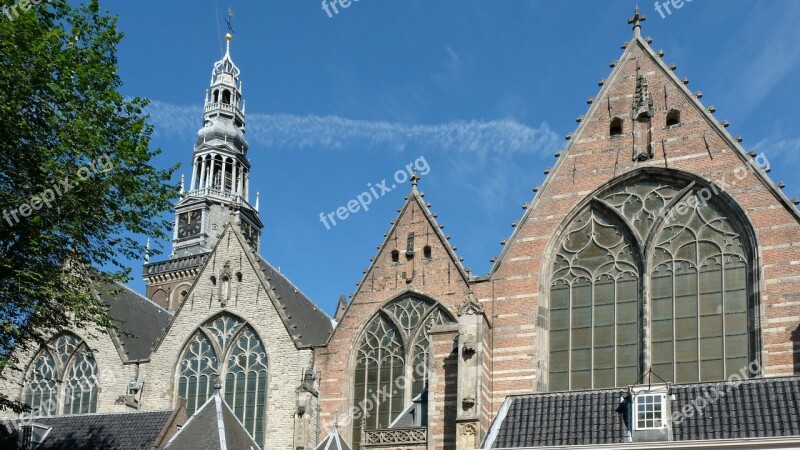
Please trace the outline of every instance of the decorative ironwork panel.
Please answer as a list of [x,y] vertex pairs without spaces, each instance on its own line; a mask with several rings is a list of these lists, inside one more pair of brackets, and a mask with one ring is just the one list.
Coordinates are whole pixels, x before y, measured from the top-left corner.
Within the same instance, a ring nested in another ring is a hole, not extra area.
[[365,430],[365,441],[362,447],[377,447],[389,445],[402,445],[423,444],[427,444],[427,427],[420,427],[416,428],[406,428]]

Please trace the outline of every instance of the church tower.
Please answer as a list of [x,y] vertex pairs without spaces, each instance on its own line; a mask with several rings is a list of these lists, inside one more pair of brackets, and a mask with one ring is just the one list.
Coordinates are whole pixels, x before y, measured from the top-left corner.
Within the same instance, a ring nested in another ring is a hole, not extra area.
[[203,126],[198,132],[198,137],[194,150],[191,181],[188,189],[177,204],[172,256],[177,257],[189,256],[208,252],[212,249],[224,225],[232,220],[239,221],[244,235],[253,249],[258,250],[259,236],[263,226],[258,216],[258,199],[254,207],[249,200],[249,180],[250,164],[247,158],[248,144],[245,138],[245,112],[240,71],[231,59],[230,50],[231,34],[226,34],[227,49],[223,58],[214,64],[209,91],[207,91],[204,106]]
[[256,193],[254,205],[250,199],[249,173],[251,168],[247,155],[249,146],[245,137],[245,103],[242,97],[242,83],[239,69],[234,63],[229,52],[232,36],[229,32],[226,36],[227,45],[225,55],[214,64],[209,88],[206,92],[202,126],[199,131],[193,153],[191,179],[187,190],[182,177],[180,198],[176,205],[171,254],[168,261],[152,263],[146,262],[143,275],[148,284],[147,297],[169,310],[177,308],[203,262],[215,245],[222,230],[230,222],[238,222],[249,245],[258,253],[260,236],[263,225],[258,215],[259,201]]

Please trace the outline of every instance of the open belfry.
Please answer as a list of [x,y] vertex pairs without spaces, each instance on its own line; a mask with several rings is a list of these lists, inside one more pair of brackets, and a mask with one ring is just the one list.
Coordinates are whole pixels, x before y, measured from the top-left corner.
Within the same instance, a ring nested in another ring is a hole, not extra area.
[[232,35],[223,58],[214,64],[191,160],[191,178],[176,204],[171,256],[144,264],[145,296],[123,287],[97,292],[123,324],[120,332],[98,333],[76,328],[53,336],[49,345],[20,356],[20,370],[0,381],[2,392],[31,406],[34,418],[23,423],[9,414],[0,435],[19,448],[322,449],[633,448],[800,449],[800,213],[770,178],[767,155],[747,151],[686,84],[641,33],[645,17],[637,10],[628,21],[633,33],[596,93],[547,174],[488,273],[477,275],[465,268],[423,194],[425,181],[414,175],[405,200],[352,297],[343,297],[331,318],[269,261],[269,250],[259,246],[265,223],[279,218],[260,217],[258,196],[250,192],[249,177],[263,169],[250,166],[241,72],[232,59]]

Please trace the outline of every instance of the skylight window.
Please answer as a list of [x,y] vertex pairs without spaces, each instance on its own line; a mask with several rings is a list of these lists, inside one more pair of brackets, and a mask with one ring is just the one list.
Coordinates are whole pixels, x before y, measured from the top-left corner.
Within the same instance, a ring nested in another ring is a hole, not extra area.
[[636,430],[640,430],[659,429],[663,427],[666,408],[665,406],[666,396],[661,394],[638,394],[635,398]]

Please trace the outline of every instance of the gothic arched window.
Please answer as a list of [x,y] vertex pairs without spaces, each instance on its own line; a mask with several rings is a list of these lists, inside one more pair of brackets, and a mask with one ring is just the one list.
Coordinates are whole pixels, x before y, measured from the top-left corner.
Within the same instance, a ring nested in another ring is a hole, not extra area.
[[253,329],[241,319],[230,315],[220,315],[200,327],[188,342],[178,368],[178,396],[187,398],[187,413],[192,415],[219,389],[237,417],[257,442],[263,443],[265,419],[268,373],[268,359],[264,345]]
[[[639,177],[592,199],[567,227],[556,248],[550,290],[550,341],[549,384],[551,390],[586,389],[633,385],[649,368],[661,379],[672,382],[717,381],[741,370],[756,356],[754,292],[752,278],[753,252],[747,236],[748,228],[716,190],[672,176],[661,177],[649,173],[646,179]],[[643,282],[642,272],[648,274],[648,283]]]
[[27,372],[25,380],[24,401],[32,410],[35,415],[75,414],[92,413],[97,411],[98,373],[96,361],[92,352],[87,345],[74,335],[64,334],[55,338],[35,356]]
[[357,448],[362,430],[362,417],[367,429],[387,428],[397,416],[426,386],[429,336],[428,332],[434,325],[454,322],[453,318],[439,303],[409,294],[385,305],[367,325],[358,344],[355,365],[353,406],[357,418],[353,422],[353,443]]

